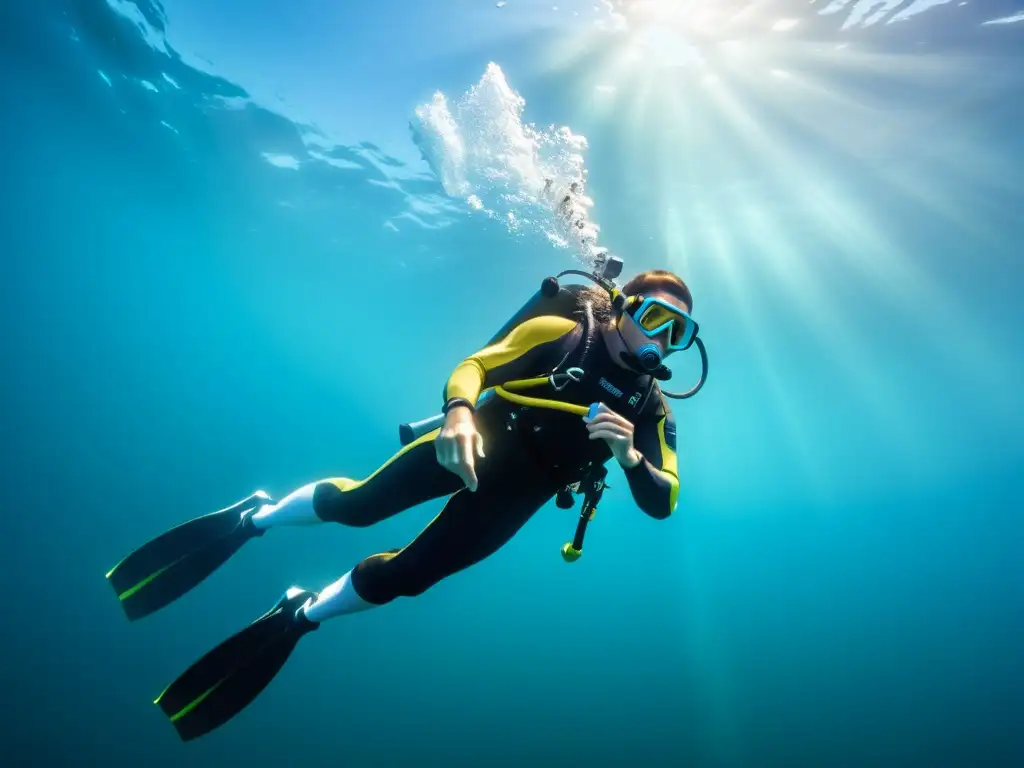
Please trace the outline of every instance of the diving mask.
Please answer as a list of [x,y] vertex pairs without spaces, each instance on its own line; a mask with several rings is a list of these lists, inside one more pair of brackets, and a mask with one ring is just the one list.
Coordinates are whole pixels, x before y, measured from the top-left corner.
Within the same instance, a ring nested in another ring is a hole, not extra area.
[[689,348],[697,335],[698,325],[689,314],[673,304],[655,297],[634,296],[628,299],[624,310],[632,319],[645,336],[652,339],[661,336],[665,339],[665,347],[667,351],[681,351]]

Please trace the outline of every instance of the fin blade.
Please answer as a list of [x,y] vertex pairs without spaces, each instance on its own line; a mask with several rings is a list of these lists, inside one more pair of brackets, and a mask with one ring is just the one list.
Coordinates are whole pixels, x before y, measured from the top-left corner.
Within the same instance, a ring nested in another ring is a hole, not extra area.
[[195,587],[209,576],[237,551],[253,533],[253,529],[246,529],[242,521],[242,514],[270,501],[270,497],[263,491],[258,491],[234,505],[182,523],[140,547],[115,566],[106,576],[118,597],[129,620],[137,620],[164,607]]
[[115,591],[119,596],[134,589],[174,563],[212,540],[227,535],[234,529],[240,517],[234,517],[222,511],[212,513],[181,523],[143,545],[127,556],[108,573],[107,577]]
[[271,610],[200,658],[162,693],[155,702],[172,723],[183,742],[195,739],[223,725],[248,706],[271,682],[288,659],[302,635],[317,625],[297,626],[295,612],[313,594],[302,590],[290,591]]
[[217,570],[248,541],[245,536],[228,534],[178,560],[127,592],[119,596],[122,608],[129,620],[136,621],[165,607],[198,586]]
[[301,636],[297,633],[287,632],[274,641],[266,645],[258,655],[221,682],[190,709],[172,720],[174,726],[182,741],[189,741],[204,735],[227,723],[249,705],[274,679],[290,656]]
[[206,696],[225,679],[242,667],[252,658],[259,655],[264,647],[287,630],[288,617],[279,611],[265,615],[215,647],[195,662],[167,687],[155,703],[162,709],[165,715],[173,720]]

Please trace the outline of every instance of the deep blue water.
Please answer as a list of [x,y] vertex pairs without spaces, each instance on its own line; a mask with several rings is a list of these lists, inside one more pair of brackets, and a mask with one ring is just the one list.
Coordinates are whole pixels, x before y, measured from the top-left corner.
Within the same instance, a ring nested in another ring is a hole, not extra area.
[[[811,15],[801,3],[774,3],[778,17],[800,16],[799,36],[766,47],[774,80],[724,68],[717,101],[663,90],[697,76],[666,64],[641,85],[618,82],[616,109],[591,94],[622,67],[593,74],[607,43],[554,67],[584,31],[546,16],[547,8],[429,3],[346,9],[309,1],[290,3],[52,1],[0,8],[3,168],[0,243],[3,578],[9,607],[2,629],[3,753],[12,765],[448,765],[661,764],[705,766],[995,766],[1024,764],[1024,564],[1021,249],[1024,221],[1024,39],[1020,23],[981,24],[1022,12],[1019,2],[945,4],[896,24],[840,29],[849,14]],[[264,488],[278,495],[319,477],[368,475],[397,448],[397,423],[434,413],[448,372],[492,334],[549,273],[576,265],[536,232],[517,235],[446,194],[407,125],[438,88],[455,99],[495,61],[526,100],[528,121],[569,125],[590,140],[585,162],[603,240],[635,270],[667,266],[689,281],[713,367],[705,391],[677,408],[683,485],[677,514],[661,523],[637,512],[616,469],[581,562],[567,567],[557,555],[576,518],[549,505],[499,554],[414,599],[332,622],[303,643],[278,680],[238,719],[204,740],[183,746],[151,702],[168,681],[207,648],[260,614],[291,584],[320,589],[369,553],[403,545],[438,511],[438,501],[369,529],[275,530],[175,606],[129,626],[102,576],[123,555],[165,528]],[[395,327],[374,328],[381,304],[400,309]],[[845,42],[857,55],[841,61],[821,53]],[[308,141],[316,122],[326,149]],[[778,91],[788,73],[798,91]]]

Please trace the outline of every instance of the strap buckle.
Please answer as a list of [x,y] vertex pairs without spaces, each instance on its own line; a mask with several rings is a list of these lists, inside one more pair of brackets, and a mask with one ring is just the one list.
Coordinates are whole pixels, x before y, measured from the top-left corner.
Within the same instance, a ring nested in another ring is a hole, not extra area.
[[549,383],[555,390],[560,392],[566,388],[570,382],[581,383],[585,375],[584,369],[577,367],[571,367],[563,373],[552,373],[549,377]]

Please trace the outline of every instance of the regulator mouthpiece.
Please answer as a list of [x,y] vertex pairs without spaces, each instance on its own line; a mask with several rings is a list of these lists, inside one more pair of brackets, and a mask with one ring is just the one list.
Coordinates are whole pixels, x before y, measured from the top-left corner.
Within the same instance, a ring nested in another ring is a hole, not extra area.
[[639,348],[636,353],[636,357],[643,369],[649,372],[655,371],[662,365],[662,357],[660,348],[657,344],[651,343],[646,343]]

